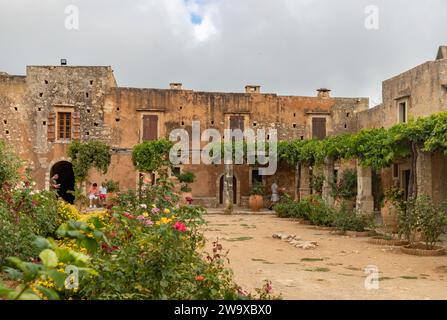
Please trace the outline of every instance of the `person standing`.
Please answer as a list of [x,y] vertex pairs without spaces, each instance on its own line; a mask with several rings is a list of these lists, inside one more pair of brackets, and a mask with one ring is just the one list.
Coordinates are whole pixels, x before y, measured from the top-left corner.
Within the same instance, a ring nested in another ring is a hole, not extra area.
[[106,183],[102,183],[100,188],[99,191],[99,198],[103,207],[105,206],[105,202],[107,195],[107,188],[105,184]]
[[95,207],[96,209],[97,199],[98,201],[99,189],[97,183],[93,183],[88,192],[89,193],[90,207],[91,208]]
[[271,186],[272,195],[271,198],[271,204],[269,209],[272,210],[274,206],[279,200],[278,189],[278,184],[277,186],[276,181],[274,181]]

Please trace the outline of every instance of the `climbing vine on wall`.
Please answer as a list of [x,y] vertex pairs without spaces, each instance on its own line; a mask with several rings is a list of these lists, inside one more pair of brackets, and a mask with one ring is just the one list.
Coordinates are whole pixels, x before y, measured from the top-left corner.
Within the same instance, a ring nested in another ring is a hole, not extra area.
[[395,125],[389,129],[364,129],[354,134],[346,134],[328,137],[322,140],[306,140],[280,141],[278,148],[279,159],[285,161],[290,165],[300,163],[310,165],[321,164],[327,156],[336,159],[358,159],[363,166],[378,170],[391,165],[393,161],[399,158],[405,158],[412,155],[416,146],[427,152],[440,151],[447,155],[447,112],[416,119],[407,123]]
[[16,182],[18,178],[18,173],[17,175],[18,170],[21,165],[19,158],[10,150],[2,140],[0,140],[0,187],[2,187],[5,182]]
[[88,172],[91,168],[95,168],[101,171],[102,173],[106,173],[111,161],[111,152],[109,146],[99,141],[92,141],[84,142],[74,141],[69,145],[68,152],[68,156],[71,157],[75,178],[78,183],[82,183],[88,177]]

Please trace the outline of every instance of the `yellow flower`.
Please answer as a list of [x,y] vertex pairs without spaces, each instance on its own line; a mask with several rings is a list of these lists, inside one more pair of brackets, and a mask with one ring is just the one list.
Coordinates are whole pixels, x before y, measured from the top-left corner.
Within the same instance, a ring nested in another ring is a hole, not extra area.
[[177,217],[174,215],[172,215],[171,218],[173,220],[175,220]]
[[165,210],[164,208],[164,213],[166,214],[170,214],[171,210],[170,212],[170,209],[166,208]]
[[156,223],[156,225],[164,224],[168,224],[172,222],[172,219],[166,218],[167,217],[162,217],[159,222],[158,220]]
[[143,217],[148,217],[149,216],[147,212],[144,212],[143,215]]

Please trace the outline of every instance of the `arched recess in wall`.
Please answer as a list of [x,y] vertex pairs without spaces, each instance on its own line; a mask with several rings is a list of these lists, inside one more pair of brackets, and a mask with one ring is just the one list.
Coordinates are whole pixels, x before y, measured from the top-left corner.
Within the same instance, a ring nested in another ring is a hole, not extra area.
[[69,203],[73,204],[74,200],[74,195],[69,192],[74,191],[75,187],[75,179],[72,164],[65,158],[58,161],[53,161],[49,167],[49,170],[46,175],[46,186],[48,190],[50,187],[50,179],[56,175],[57,175],[56,184],[60,185],[57,191],[59,196],[64,200]]

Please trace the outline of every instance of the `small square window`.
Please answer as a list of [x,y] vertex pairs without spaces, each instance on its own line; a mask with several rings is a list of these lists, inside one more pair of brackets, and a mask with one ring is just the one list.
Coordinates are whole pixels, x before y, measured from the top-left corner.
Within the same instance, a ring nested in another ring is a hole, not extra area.
[[297,126],[297,124],[295,122],[293,125],[293,128],[296,128]]

